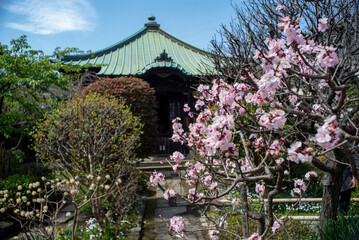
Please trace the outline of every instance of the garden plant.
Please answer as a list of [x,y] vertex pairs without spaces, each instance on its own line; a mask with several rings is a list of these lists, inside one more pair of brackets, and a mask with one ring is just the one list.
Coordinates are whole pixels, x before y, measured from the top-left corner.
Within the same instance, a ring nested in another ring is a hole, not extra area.
[[81,95],[84,96],[92,92],[95,92],[99,94],[112,96],[118,99],[123,99],[126,105],[130,106],[131,111],[135,117],[139,117],[143,126],[142,130],[143,132],[140,138],[141,146],[135,151],[138,158],[148,157],[153,152],[157,138],[157,125],[156,106],[157,108],[154,89],[150,87],[149,83],[141,79],[133,77],[117,77],[115,78],[103,78],[95,82],[87,87],[82,91]]
[[[310,163],[325,173],[323,188],[323,198],[320,217],[322,227],[328,219],[336,219],[343,167],[350,166],[354,176],[358,179],[353,155],[357,154],[358,126],[355,117],[358,110],[357,79],[354,74],[358,72],[358,55],[355,55],[355,43],[345,34],[339,35],[337,28],[342,24],[347,24],[348,31],[357,34],[358,28],[346,20],[358,18],[357,1],[315,2],[302,1],[297,5],[289,1],[281,1],[274,6],[272,1],[253,0],[244,6],[252,15],[242,29],[249,30],[258,26],[254,24],[267,19],[263,35],[254,35],[260,32],[248,32],[248,46],[253,52],[252,59],[247,59],[252,65],[242,69],[232,78],[214,80],[212,84],[200,85],[197,89],[199,96],[194,109],[184,105],[184,111],[198,113],[195,123],[191,124],[187,133],[182,128],[181,119],[174,119],[172,140],[187,145],[192,151],[194,162],[182,163],[184,156],[176,151],[170,158],[175,172],[179,164],[184,164],[185,172],[178,172],[190,187],[185,196],[161,185],[165,178],[163,173],[154,172],[150,178],[151,184],[163,189],[165,198],[179,197],[193,205],[199,206],[212,223],[209,233],[211,239],[227,238],[232,239],[259,239],[271,237],[281,228],[285,229],[288,239],[296,239],[287,230],[284,219],[279,219],[273,209],[273,197],[286,190],[284,183],[291,180],[290,192],[293,197],[302,198],[312,178],[317,177],[317,172],[309,171],[302,178],[290,179],[289,162],[300,163]],[[170,230],[175,232],[178,237],[185,238],[184,218],[175,215],[170,222]],[[233,72],[223,59],[218,58],[218,65],[225,71]],[[258,227],[255,232],[249,230],[249,223],[254,221]],[[356,130],[355,135],[348,134],[345,130],[349,126]],[[234,216],[238,216],[241,221],[229,221]],[[217,217],[212,214],[210,209],[216,209]],[[354,55],[345,54],[345,51],[353,51]],[[256,10],[265,12],[255,16]],[[234,35],[227,35],[236,43]],[[227,83],[233,79],[237,80],[233,84]],[[273,17],[262,18],[266,14]],[[351,44],[352,49],[343,44]]]
[[58,213],[65,204],[72,204],[74,208],[74,213],[68,213],[69,217],[73,214],[74,222],[71,235],[74,240],[77,229],[79,211],[89,206],[91,215],[95,218],[98,225],[98,230],[102,233],[111,225],[120,224],[122,219],[131,211],[137,196],[139,174],[131,165],[133,153],[140,135],[141,125],[137,117],[132,116],[129,108],[115,98],[101,96],[95,93],[91,93],[82,98],[76,98],[62,105],[58,108],[45,115],[44,120],[37,124],[32,134],[34,141],[34,148],[40,154],[40,158],[50,166],[54,167],[59,177],[48,181],[44,178],[42,182],[30,183],[25,191],[22,186],[18,186],[18,191],[15,198],[10,198],[7,189],[2,190],[2,206],[1,211],[10,214],[12,218],[18,220],[28,236],[34,239],[40,235],[50,240],[58,233],[56,218]]

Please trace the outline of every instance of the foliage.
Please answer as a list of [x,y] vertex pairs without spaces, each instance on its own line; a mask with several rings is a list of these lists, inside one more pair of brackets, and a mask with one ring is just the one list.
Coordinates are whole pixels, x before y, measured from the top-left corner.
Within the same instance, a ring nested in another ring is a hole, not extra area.
[[117,78],[104,78],[90,85],[83,90],[82,95],[83,96],[91,92],[95,92],[101,94],[114,96],[118,99],[124,99],[126,105],[130,106],[131,111],[133,115],[141,118],[141,122],[143,125],[143,133],[141,136],[141,147],[136,151],[137,157],[148,157],[153,151],[155,142],[156,142],[157,131],[156,102],[154,94],[154,89],[150,87],[149,83],[146,82],[141,79],[133,77],[119,77]]
[[[9,198],[16,199],[17,197],[16,193],[20,191],[23,194],[25,194],[28,188],[29,184],[40,180],[40,178],[28,175],[23,175],[15,174],[7,177],[7,179],[0,179],[0,188],[1,190],[5,190],[5,189],[9,192],[7,193]],[[21,186],[21,191],[19,190],[19,186]]]
[[25,157],[25,153],[20,150],[6,150],[4,146],[4,142],[0,143],[0,178],[5,178],[9,175],[15,172],[19,166],[23,161]]
[[[287,230],[292,238],[291,239],[299,239],[303,240],[306,239],[312,239],[313,231],[307,223],[298,222],[297,220],[288,219],[285,223],[285,226]],[[278,233],[274,234],[269,238],[267,239],[280,240],[286,240],[288,239],[288,235],[286,231],[283,228],[278,231]]]
[[298,202],[294,204],[288,203],[277,203],[273,208],[273,209],[279,217],[280,216],[287,216],[290,210],[290,215],[313,215],[318,216],[320,212],[320,207],[321,209],[320,203],[308,202]]
[[[289,218],[283,222],[286,229],[281,228],[274,234],[269,234],[265,239],[285,240],[290,239],[303,240],[306,239],[312,239],[313,235],[313,231],[307,223],[303,223]],[[236,236],[242,235],[241,228],[237,226],[237,222],[241,222],[241,216],[233,216],[228,219],[228,228],[223,233],[226,238],[224,239],[236,239]],[[254,222],[249,222],[249,226],[250,232],[255,232],[257,227]],[[291,237],[291,238],[288,237],[288,232]]]
[[104,171],[116,172],[115,171],[119,164],[122,164],[130,158],[135,148],[140,132],[140,125],[137,118],[133,116],[130,111],[122,102],[118,102],[113,98],[103,97],[97,94],[89,94],[83,98],[76,98],[61,106],[45,116],[43,121],[37,124],[33,133],[35,150],[40,154],[41,159],[45,160],[49,165],[60,166],[56,164],[61,163],[70,174],[82,175],[100,173]]
[[[10,217],[19,223],[21,228],[28,239],[36,239],[44,237],[46,239],[53,239],[54,235],[62,235],[57,232],[59,225],[57,218],[60,211],[69,204],[74,205],[74,211],[65,212],[66,217],[73,219],[73,223],[70,237],[75,240],[80,210],[89,203],[103,199],[110,201],[112,200],[107,198],[115,194],[125,198],[128,197],[122,193],[128,189],[128,184],[117,181],[112,186],[108,184],[110,182],[109,177],[102,179],[90,179],[97,184],[84,193],[79,190],[86,186],[78,176],[74,179],[66,180],[61,180],[59,178],[48,180],[42,176],[41,180],[24,185],[14,186],[17,188],[7,188],[7,186],[2,186],[0,193],[1,198],[0,207],[0,213],[5,213]],[[129,216],[125,215],[117,216],[107,216],[110,220],[105,224],[100,224],[104,219],[94,220],[98,226],[95,229],[94,225],[90,228],[98,235],[104,236],[108,235],[114,236],[131,225],[133,214]],[[129,207],[130,201],[127,201],[125,205],[115,207]],[[100,190],[101,195],[97,194]],[[88,233],[85,237],[92,234]],[[112,223],[118,222],[117,225]],[[127,209],[127,213],[131,212]],[[119,210],[115,215],[119,214]]]
[[358,240],[359,238],[358,231],[359,233],[359,219],[356,214],[353,214],[350,212],[347,213],[349,214],[345,215],[339,213],[338,215],[338,219],[336,220],[327,220],[323,226],[319,228],[318,235],[317,234],[318,239],[339,240],[343,239],[341,240],[349,239]]
[[[74,240],[89,239],[109,240],[116,239],[128,239],[126,236],[131,228],[134,227],[134,221],[136,220],[136,216],[126,216],[126,219],[120,221],[116,223],[111,223],[105,226],[102,232],[101,228],[94,218],[90,218],[83,226],[80,226],[75,236]],[[57,233],[57,239],[67,240],[71,239],[72,228],[66,228],[68,229],[63,229]]]
[[44,120],[36,125],[33,135],[35,148],[43,161],[50,165],[54,166],[68,179],[75,179],[82,184],[77,203],[79,209],[86,203],[90,203],[92,213],[102,227],[117,214],[120,218],[130,211],[133,203],[136,199],[138,172],[131,166],[132,156],[139,138],[141,125],[137,117],[134,117],[122,101],[118,101],[113,97],[106,97],[91,93],[82,98],[77,98],[64,104],[45,116]]
[[12,40],[9,46],[0,44],[0,77],[1,81],[0,86],[0,131],[1,137],[9,138],[12,134],[28,134],[27,128],[36,122],[43,114],[47,110],[52,108],[61,99],[54,93],[51,88],[56,87],[63,89],[69,88],[68,80],[70,75],[63,75],[59,73],[59,69],[77,71],[75,67],[64,66],[60,61],[51,63],[48,56],[45,56],[42,51],[32,50],[28,43],[25,34],[18,39]]

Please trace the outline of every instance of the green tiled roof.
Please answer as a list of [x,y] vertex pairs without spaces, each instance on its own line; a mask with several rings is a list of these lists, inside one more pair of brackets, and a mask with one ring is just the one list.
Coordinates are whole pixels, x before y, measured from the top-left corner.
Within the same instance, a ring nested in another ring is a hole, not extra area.
[[153,68],[174,68],[179,70],[185,74],[191,76],[197,76],[202,75],[209,69],[213,69],[209,53],[188,44],[174,37],[161,29],[159,24],[155,23],[155,17],[151,16],[149,20],[141,30],[129,37],[107,48],[89,54],[79,55],[66,55],[61,57],[63,62],[67,64],[82,65],[88,64],[101,65],[102,67],[98,75],[111,75],[115,76],[132,75],[132,76],[141,75]]

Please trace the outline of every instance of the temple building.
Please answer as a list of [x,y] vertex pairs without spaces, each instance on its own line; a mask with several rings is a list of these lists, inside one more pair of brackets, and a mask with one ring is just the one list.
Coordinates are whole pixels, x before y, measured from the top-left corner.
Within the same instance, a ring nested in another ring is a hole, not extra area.
[[154,16],[150,16],[147,22],[142,29],[125,39],[113,45],[98,51],[89,54],[77,55],[69,55],[61,56],[63,62],[68,64],[79,65],[93,64],[102,66],[96,75],[109,77],[132,76],[140,78],[150,83],[151,87],[155,89],[158,106],[157,112],[159,121],[158,124],[159,140],[156,152],[158,154],[169,154],[176,150],[180,150],[177,145],[172,143],[169,139],[172,133],[171,126],[172,120],[177,117],[182,117],[185,128],[191,120],[183,113],[183,106],[186,102],[191,106],[194,101],[194,89],[199,83],[201,78],[210,74],[210,70],[214,69],[209,53],[184,42],[161,29]]

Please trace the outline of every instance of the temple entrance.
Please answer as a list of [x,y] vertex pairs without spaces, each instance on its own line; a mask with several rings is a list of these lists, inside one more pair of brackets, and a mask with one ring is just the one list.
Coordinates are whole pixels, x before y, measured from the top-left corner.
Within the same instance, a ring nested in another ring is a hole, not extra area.
[[189,120],[183,110],[183,105],[190,102],[189,99],[189,94],[190,88],[185,83],[184,79],[179,76],[171,70],[167,69],[166,73],[158,74],[158,70],[155,72],[149,73],[144,79],[149,82],[151,86],[155,89],[155,93],[158,106],[157,110],[158,124],[158,131],[159,135],[157,145],[155,151],[155,155],[167,155],[171,154],[175,151],[179,151],[183,153],[187,153],[187,148],[183,146],[179,143],[175,143],[170,139],[172,135],[172,120],[178,117],[182,118],[182,123],[185,131],[188,127]]

